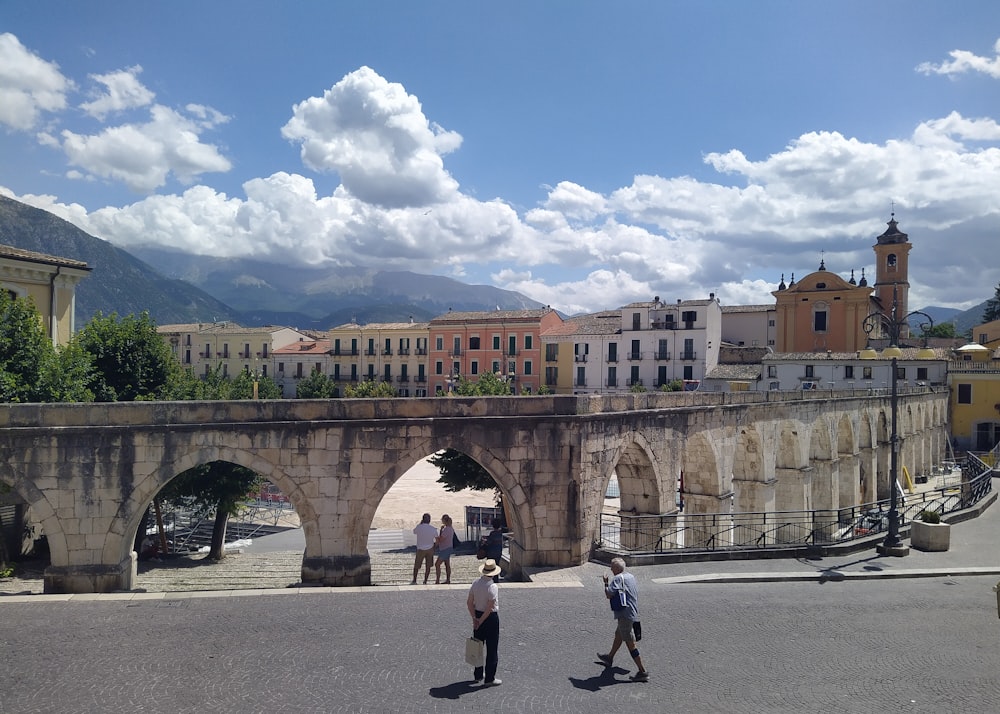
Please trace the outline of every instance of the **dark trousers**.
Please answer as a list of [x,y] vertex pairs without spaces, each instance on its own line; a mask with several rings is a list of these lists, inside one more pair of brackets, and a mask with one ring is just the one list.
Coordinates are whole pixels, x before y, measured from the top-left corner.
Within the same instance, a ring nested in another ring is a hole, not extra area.
[[[479,627],[474,629],[473,636],[485,643],[486,654],[485,659],[485,682],[489,683],[494,680],[498,665],[498,649],[500,629],[500,621],[497,613],[493,611]],[[474,679],[481,679],[484,674],[484,668],[478,666],[474,671]],[[482,615],[482,611],[476,611],[477,618]]]

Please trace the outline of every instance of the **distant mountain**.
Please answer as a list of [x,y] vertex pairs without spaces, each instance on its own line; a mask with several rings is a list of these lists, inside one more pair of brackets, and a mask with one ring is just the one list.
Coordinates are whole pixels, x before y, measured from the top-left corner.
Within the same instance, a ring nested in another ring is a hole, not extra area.
[[0,243],[27,250],[84,261],[92,268],[91,274],[78,285],[76,293],[77,326],[82,327],[96,313],[127,315],[147,310],[158,324],[240,319],[238,313],[227,305],[199,289],[184,282],[166,278],[149,265],[105,241],[90,235],[68,222],[50,213],[0,195]]
[[930,315],[936,324],[951,322],[955,325],[956,335],[963,336],[976,325],[982,324],[983,316],[989,300],[985,300],[981,303],[964,311],[952,308],[932,307],[923,308],[922,311]]
[[170,276],[188,282],[241,312],[245,325],[284,324],[305,328],[324,329],[354,320],[360,323],[381,322],[424,321],[453,309],[459,311],[537,309],[545,306],[518,293],[484,285],[469,285],[447,277],[419,274],[407,271],[385,271],[372,268],[340,267],[296,267],[238,258],[208,258],[147,247],[133,249],[136,254]]

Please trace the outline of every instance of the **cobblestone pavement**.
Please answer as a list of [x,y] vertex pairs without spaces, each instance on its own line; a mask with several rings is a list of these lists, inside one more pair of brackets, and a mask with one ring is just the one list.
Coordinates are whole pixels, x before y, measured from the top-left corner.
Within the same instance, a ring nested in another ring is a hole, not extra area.
[[581,585],[560,588],[501,583],[500,688],[474,686],[460,653],[470,627],[465,608],[466,586],[248,591],[271,594],[251,597],[204,597],[188,593],[133,595],[0,602],[0,712],[455,712],[463,711],[553,712],[996,712],[1000,701],[1000,632],[991,577],[927,578],[898,581],[700,585],[658,585],[639,572],[644,635],[640,648],[653,680],[640,684],[627,681],[633,664],[621,651],[612,670],[596,663],[596,652],[608,650],[612,633],[611,616],[601,592],[598,565],[574,568]]

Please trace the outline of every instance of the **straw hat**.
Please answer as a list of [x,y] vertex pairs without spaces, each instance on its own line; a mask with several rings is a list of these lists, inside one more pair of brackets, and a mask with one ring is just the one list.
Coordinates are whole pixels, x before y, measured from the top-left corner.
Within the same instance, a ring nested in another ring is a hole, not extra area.
[[501,573],[501,569],[494,559],[486,559],[479,567],[478,569],[481,574],[486,577],[492,577]]

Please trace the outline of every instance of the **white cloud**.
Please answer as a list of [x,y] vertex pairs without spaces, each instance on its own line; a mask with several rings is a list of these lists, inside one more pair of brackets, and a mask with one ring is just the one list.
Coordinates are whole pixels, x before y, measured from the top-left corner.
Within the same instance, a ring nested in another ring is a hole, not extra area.
[[994,57],[982,57],[966,50],[953,50],[948,53],[951,59],[937,64],[926,62],[919,64],[916,70],[924,74],[955,75],[970,72],[981,73],[996,79],[1000,79],[1000,38],[994,45]]
[[95,92],[96,97],[93,101],[82,104],[81,108],[88,114],[103,121],[107,114],[149,105],[155,97],[154,93],[149,90],[138,80],[137,75],[142,72],[142,67],[137,65],[127,69],[100,75],[91,75],[91,79],[105,87],[104,92]]
[[201,142],[200,134],[227,118],[220,114],[207,120],[202,111],[193,119],[163,105],[155,105],[150,109],[151,120],[145,123],[125,124],[107,128],[95,135],[81,135],[65,129],[62,133],[62,147],[71,164],[94,176],[120,181],[137,193],[149,193],[166,184],[168,174],[172,174],[183,183],[190,183],[200,175],[209,172],[224,172],[230,170],[231,164],[215,146]]
[[58,112],[66,107],[66,94],[73,89],[73,83],[62,75],[57,64],[43,60],[23,46],[15,35],[8,33],[0,33],[0,123],[16,130],[29,130],[35,126],[42,112]]
[[402,85],[388,82],[368,67],[362,67],[346,76],[320,97],[312,97],[293,107],[293,116],[282,129],[283,137],[301,144],[301,158],[306,166],[317,171],[334,171],[339,174],[343,189],[366,203],[393,208],[430,205],[454,199],[459,185],[444,168],[441,156],[459,148],[461,136],[428,122],[416,97],[407,94]]

